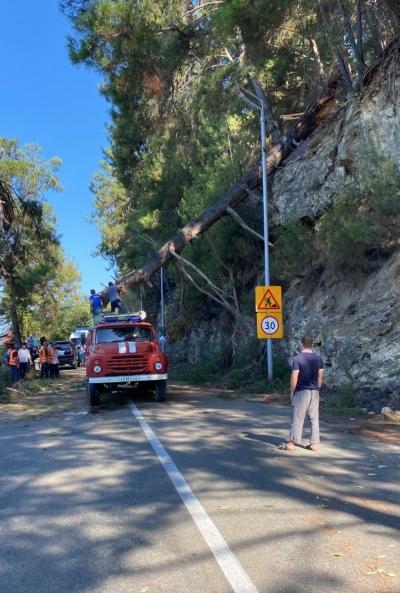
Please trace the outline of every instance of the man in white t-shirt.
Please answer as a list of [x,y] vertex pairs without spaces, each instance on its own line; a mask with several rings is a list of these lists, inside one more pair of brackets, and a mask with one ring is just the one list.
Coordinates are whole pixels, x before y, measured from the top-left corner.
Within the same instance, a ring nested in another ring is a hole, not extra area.
[[23,342],[21,348],[18,350],[19,364],[20,379],[25,379],[27,373],[29,369],[29,365],[32,364],[31,356],[26,342]]

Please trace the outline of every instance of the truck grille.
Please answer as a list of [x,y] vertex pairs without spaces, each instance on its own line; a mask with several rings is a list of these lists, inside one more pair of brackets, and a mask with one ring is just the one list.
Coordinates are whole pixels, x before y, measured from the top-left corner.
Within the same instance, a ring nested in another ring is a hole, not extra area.
[[145,373],[147,370],[148,357],[144,357],[143,355],[132,355],[122,357],[120,356],[107,360],[106,365],[106,372],[109,374],[121,375],[136,374]]

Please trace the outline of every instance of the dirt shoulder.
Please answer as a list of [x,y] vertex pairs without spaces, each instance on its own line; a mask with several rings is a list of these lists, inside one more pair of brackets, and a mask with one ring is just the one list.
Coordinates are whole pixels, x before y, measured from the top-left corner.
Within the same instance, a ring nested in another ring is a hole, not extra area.
[[22,382],[7,391],[10,397],[10,403],[0,403],[0,423],[5,422],[24,420],[34,420],[40,417],[46,417],[58,415],[65,413],[76,413],[88,410],[84,377],[85,373],[84,368],[61,370],[61,379],[37,379],[38,375],[28,378],[26,382]]
[[[63,370],[60,379],[50,380],[30,379],[9,391],[11,403],[0,403],[0,424],[24,420],[35,420],[41,417],[47,417],[74,414],[87,413],[88,407],[85,385],[85,372],[84,368]],[[344,432],[356,434],[368,439],[388,443],[400,442],[400,415],[387,416],[367,414],[337,414],[321,410],[321,421],[334,425]],[[191,386],[183,382],[174,381],[169,383],[168,392],[168,398],[174,401],[183,401],[187,399],[205,394],[226,400],[241,398],[267,404],[290,405],[288,397],[277,394],[264,394],[248,396],[231,391],[227,392],[217,389]]]

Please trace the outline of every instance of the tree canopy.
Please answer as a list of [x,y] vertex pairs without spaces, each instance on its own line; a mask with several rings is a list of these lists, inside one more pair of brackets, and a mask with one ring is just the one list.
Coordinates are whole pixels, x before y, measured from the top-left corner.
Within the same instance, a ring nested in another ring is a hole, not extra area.
[[[269,149],[279,144],[288,131],[286,121],[293,114],[301,115],[317,98],[327,83],[332,72],[338,72],[339,82],[338,98],[345,100],[399,30],[398,1],[336,0],[300,1],[242,0],[191,2],[148,0],[138,3],[127,0],[61,0],[60,7],[72,24],[75,33],[67,40],[72,63],[85,65],[102,74],[101,92],[110,105],[109,141],[101,171],[94,176],[92,187],[94,197],[92,219],[103,235],[98,251],[117,266],[122,274],[141,267],[155,248],[159,248],[218,201],[253,170],[260,152],[259,101],[264,104]],[[195,264],[231,305],[238,301],[242,310],[263,266],[262,242],[228,217],[210,227],[207,240],[192,241],[185,249],[185,259]],[[167,277],[180,304],[196,302],[205,315],[213,314],[198,288],[205,289],[208,281],[199,277],[196,290],[189,287],[181,259],[174,268],[169,268]],[[257,195],[238,205],[237,211],[245,225],[262,235],[262,222],[257,209]]]
[[[0,287],[2,296],[0,308],[0,314],[4,324],[12,324],[14,333],[18,341],[29,331],[45,331],[50,335],[58,336],[64,325],[65,310],[79,304],[83,300],[78,294],[80,277],[74,264],[67,259],[61,246],[57,232],[57,222],[51,206],[44,201],[45,192],[62,190],[57,174],[62,162],[58,157],[45,161],[41,156],[41,148],[35,144],[30,144],[20,147],[18,140],[1,137],[0,142],[0,188],[1,192],[0,227]],[[76,320],[81,322],[82,314]],[[87,304],[86,309],[89,318]]]

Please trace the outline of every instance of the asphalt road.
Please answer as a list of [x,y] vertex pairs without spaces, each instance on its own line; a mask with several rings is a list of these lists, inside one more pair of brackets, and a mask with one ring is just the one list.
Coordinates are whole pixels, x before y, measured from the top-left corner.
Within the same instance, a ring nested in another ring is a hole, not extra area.
[[132,408],[124,396],[110,397],[97,409],[66,413],[31,421],[9,421],[0,423],[0,591],[6,593],[337,593],[400,593],[400,445],[386,445],[347,434],[339,427],[322,424],[323,443],[317,453],[298,448],[294,453],[277,450],[277,445],[287,437],[290,409],[241,400],[227,401],[206,394],[201,390],[171,386],[171,396],[164,405],[134,398]]

